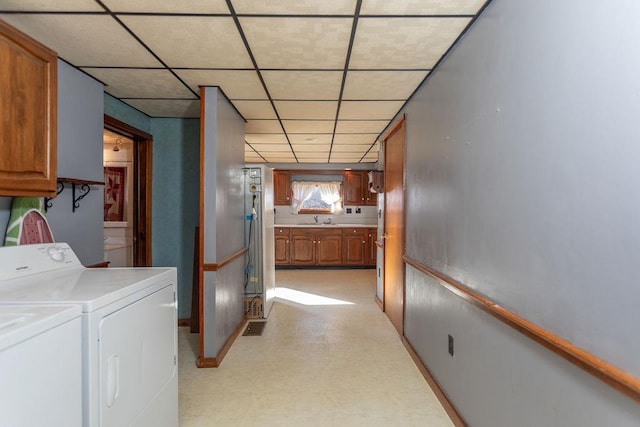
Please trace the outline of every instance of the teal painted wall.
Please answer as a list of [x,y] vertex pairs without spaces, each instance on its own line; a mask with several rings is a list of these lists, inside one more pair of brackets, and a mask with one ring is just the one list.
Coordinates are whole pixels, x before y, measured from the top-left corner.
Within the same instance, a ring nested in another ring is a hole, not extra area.
[[105,93],[105,113],[136,128],[151,134],[153,138],[152,149],[152,265],[157,266],[176,266],[178,271],[178,318],[190,318],[193,269],[193,260],[194,230],[198,223],[199,199],[199,119],[191,119],[151,118]]

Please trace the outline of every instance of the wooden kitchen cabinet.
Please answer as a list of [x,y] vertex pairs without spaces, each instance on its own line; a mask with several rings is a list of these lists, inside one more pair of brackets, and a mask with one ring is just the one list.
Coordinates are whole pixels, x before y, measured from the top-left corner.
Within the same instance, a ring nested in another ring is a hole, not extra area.
[[366,171],[344,171],[343,176],[343,186],[344,190],[343,199],[343,204],[346,205],[372,206],[376,206],[377,202],[377,194],[369,192],[368,175]]
[[292,193],[291,192],[291,174],[287,171],[274,171],[273,175],[274,183],[274,205],[290,205]]
[[342,265],[342,231],[338,229],[306,228],[297,228],[293,227],[290,233],[291,237],[290,254],[290,265],[313,265],[317,266]]
[[368,228],[366,232],[367,236],[366,245],[365,265],[375,266],[377,261],[377,248],[376,244],[377,238],[377,228]]
[[275,227],[274,230],[275,252],[275,265],[288,265],[290,261],[290,229],[287,227]]
[[43,196],[52,197],[56,195],[57,139],[57,57],[56,53],[0,20],[0,95],[0,176],[0,196]]
[[346,228],[342,230],[343,234],[344,247],[343,248],[343,256],[344,264],[349,265],[364,265],[366,256],[366,228]]

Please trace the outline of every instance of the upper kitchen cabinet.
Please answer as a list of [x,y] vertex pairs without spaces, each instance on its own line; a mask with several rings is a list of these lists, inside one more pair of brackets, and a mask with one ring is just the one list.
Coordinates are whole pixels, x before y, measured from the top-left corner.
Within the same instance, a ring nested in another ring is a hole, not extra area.
[[366,171],[352,171],[346,170],[343,175],[344,181],[344,188],[343,205],[356,205],[375,206],[377,203],[377,195],[369,191],[368,176]]
[[291,177],[289,171],[274,171],[273,175],[274,183],[274,205],[291,205]]
[[42,196],[53,197],[56,193],[57,127],[57,54],[4,22],[0,20],[0,192],[0,196]]

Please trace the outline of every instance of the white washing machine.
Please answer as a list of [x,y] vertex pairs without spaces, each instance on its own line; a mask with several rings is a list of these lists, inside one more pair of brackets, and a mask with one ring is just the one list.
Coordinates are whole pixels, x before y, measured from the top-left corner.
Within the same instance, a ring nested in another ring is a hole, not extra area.
[[82,370],[81,347],[81,307],[77,305],[16,305],[0,306],[0,425],[16,427],[49,426],[82,426]]
[[120,268],[90,269],[83,267],[67,243],[53,243],[0,248],[0,304],[77,304],[82,309],[82,390],[83,426],[154,426],[178,426],[177,337],[176,268]]

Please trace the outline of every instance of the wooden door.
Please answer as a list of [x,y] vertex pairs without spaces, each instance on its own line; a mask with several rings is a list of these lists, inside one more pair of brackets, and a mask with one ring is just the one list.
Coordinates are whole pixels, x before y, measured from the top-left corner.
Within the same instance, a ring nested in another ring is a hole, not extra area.
[[274,236],[275,254],[274,256],[276,265],[285,265],[289,264],[290,260],[290,236],[288,228],[276,227],[274,231]]
[[350,265],[365,265],[365,229],[344,229],[344,263]]
[[298,230],[294,229],[291,231],[290,248],[290,259],[292,265],[315,265],[315,241],[314,234],[305,230]]
[[340,265],[343,263],[342,256],[342,245],[343,247],[342,232],[339,230],[322,230],[316,234],[316,259],[317,265],[325,266],[328,265]]
[[274,171],[273,180],[274,178],[274,205],[291,205],[291,178],[289,173],[281,171]]
[[404,117],[391,131],[385,138],[384,153],[385,206],[384,229],[384,276],[383,307],[388,317],[401,336],[403,335],[404,305],[404,264],[402,259],[405,245],[404,187],[405,151],[405,122]]

